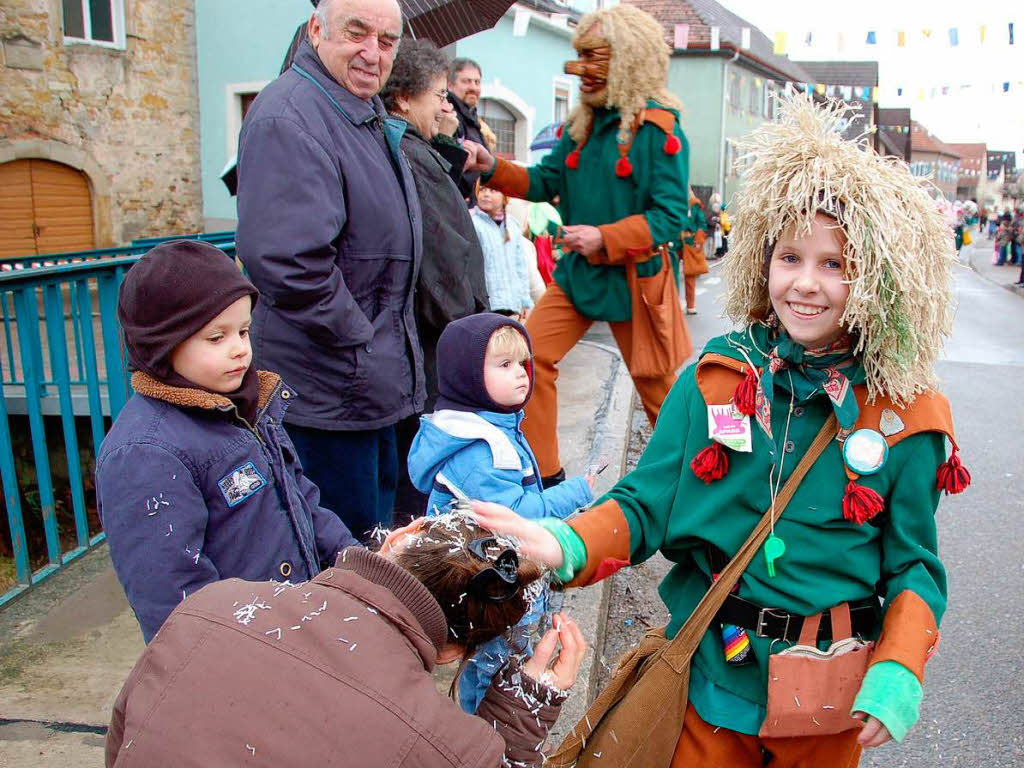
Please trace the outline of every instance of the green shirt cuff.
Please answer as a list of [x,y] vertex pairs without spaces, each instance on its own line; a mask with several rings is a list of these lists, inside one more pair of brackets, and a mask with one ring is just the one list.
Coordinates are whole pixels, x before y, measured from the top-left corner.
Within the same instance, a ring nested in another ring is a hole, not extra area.
[[450,146],[460,146],[455,138],[446,134],[441,133],[437,133],[432,140],[433,143]]
[[489,182],[492,178],[497,168],[498,162],[497,157],[494,157],[494,161],[492,166],[489,171],[482,172],[480,178],[483,183]]
[[886,728],[894,740],[902,741],[919,716],[919,709],[923,691],[919,682],[911,671],[898,662],[886,659],[870,667],[863,681],[852,710],[864,712],[877,718]]
[[586,565],[586,547],[581,537],[568,525],[563,520],[556,518],[542,518],[535,521],[551,533],[556,539],[562,551],[563,557],[563,565],[554,572],[555,577],[563,584],[572,581],[574,575]]

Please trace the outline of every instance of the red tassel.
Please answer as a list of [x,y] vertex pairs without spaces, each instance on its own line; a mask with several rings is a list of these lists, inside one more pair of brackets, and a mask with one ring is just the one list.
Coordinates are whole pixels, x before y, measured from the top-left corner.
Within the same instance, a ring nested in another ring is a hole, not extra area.
[[673,134],[669,134],[666,138],[666,140],[663,146],[663,151],[670,156],[678,154],[682,148],[681,140]]
[[757,378],[754,369],[748,367],[746,374],[736,387],[733,394],[733,403],[735,407],[741,414],[749,416],[755,414],[756,406]]
[[580,153],[578,149],[575,149],[566,156],[565,163],[566,167],[572,170],[576,170],[579,166],[580,158]]
[[963,465],[955,448],[951,455],[938,469],[936,475],[937,488],[947,495],[961,493],[971,484],[971,476],[968,470]]
[[558,126],[555,133],[556,137],[556,138],[561,139],[563,132],[564,127],[564,123]]
[[728,471],[728,457],[723,445],[716,441],[698,453],[691,462],[690,466],[696,476],[707,484],[724,477]]
[[628,156],[623,156],[618,159],[615,168],[616,175],[621,178],[629,176],[632,172],[632,167],[630,162]]
[[884,499],[875,491],[865,486],[861,486],[851,480],[846,487],[843,502],[843,517],[860,525],[871,519],[884,509]]

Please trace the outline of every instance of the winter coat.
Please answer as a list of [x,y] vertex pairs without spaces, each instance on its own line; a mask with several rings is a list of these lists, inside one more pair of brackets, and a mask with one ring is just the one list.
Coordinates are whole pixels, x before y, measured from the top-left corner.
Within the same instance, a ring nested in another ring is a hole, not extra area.
[[[449,92],[448,99],[453,106],[459,123],[456,135],[457,139],[468,139],[483,146],[487,146],[482,134],[480,118],[476,107],[470,107]],[[462,174],[459,186],[460,191],[464,198],[468,198],[470,208],[476,205],[475,185],[480,176],[480,171],[469,171]]]
[[487,291],[492,311],[504,310],[518,313],[523,309],[532,308],[534,304],[530,294],[530,277],[527,269],[524,251],[524,237],[513,219],[513,226],[507,226],[507,220],[499,224],[477,207],[469,212],[483,251]]
[[425,394],[419,344],[415,326],[413,290],[422,254],[420,207],[411,171],[398,146],[407,123],[388,118],[378,97],[363,102],[333,80],[307,41],[301,44],[292,67],[262,91],[245,118],[239,140],[237,250],[261,296],[252,321],[256,364],[276,371],[295,384],[301,397],[288,414],[289,423],[326,430],[370,430],[388,426],[422,409]]
[[347,549],[334,566],[306,584],[294,586],[234,579],[210,585],[181,604],[136,664],[115,703],[106,743],[106,766],[347,766],[364,768],[498,768],[502,763],[538,767],[543,757],[536,747],[543,742],[564,698],[522,676],[514,664],[501,672],[488,690],[477,716],[465,715],[454,702],[438,693],[430,674],[448,631],[440,606],[419,580],[392,562],[361,549]]
[[243,421],[228,398],[201,391],[171,387],[137,371],[131,379],[135,392],[118,416],[102,444],[97,461],[96,484],[99,517],[107,536],[113,565],[148,643],[176,605],[184,598],[209,583],[232,577],[302,581],[313,577],[345,547],[357,543],[335,513],[319,506],[319,489],[305,476],[281,420],[295,393],[276,374],[260,371],[259,410],[253,426]]
[[484,257],[464,200],[457,187],[459,172],[465,162],[466,152],[452,140],[429,142],[412,124],[408,124],[400,144],[412,170],[423,213],[424,254],[417,282],[416,309],[418,329],[437,336],[449,322],[473,313],[486,311],[489,307],[484,272]]
[[414,439],[408,458],[408,470],[413,483],[422,493],[429,493],[428,511],[441,510],[458,495],[505,505],[524,518],[565,517],[592,501],[592,492],[583,477],[573,477],[550,489],[542,489],[540,474],[534,455],[521,431],[522,412],[506,414],[482,411],[476,413],[450,410],[442,410],[422,417],[419,431]]

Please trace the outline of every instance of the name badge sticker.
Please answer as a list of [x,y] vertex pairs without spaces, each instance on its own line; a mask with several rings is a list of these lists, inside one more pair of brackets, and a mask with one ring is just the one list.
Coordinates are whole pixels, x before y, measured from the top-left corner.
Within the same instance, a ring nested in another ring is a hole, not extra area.
[[746,452],[752,452],[752,437],[750,416],[739,413],[732,403],[722,405],[708,405],[708,437],[735,451]]

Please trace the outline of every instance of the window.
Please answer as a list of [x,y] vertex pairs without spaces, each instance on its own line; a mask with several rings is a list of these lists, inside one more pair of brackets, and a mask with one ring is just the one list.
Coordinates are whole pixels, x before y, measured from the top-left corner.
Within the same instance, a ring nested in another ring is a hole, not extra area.
[[123,0],[62,0],[64,35],[66,41],[82,41],[109,47],[123,48],[125,44]]
[[570,87],[568,84],[556,83],[554,87],[554,99],[553,122],[562,123],[567,119],[569,111]]
[[751,80],[750,87],[748,92],[749,96],[749,103],[748,107],[750,113],[756,116],[760,115],[762,108],[762,88],[757,80]]
[[514,114],[502,104],[492,99],[481,99],[480,117],[487,124],[494,133],[497,139],[495,150],[496,154],[505,159],[515,158],[515,139],[516,119]]
[[740,81],[739,76],[736,72],[730,71],[729,76],[727,96],[729,104],[735,109],[739,109],[740,97]]
[[775,90],[769,81],[764,81],[763,104],[762,115],[765,119],[769,120],[773,119],[775,105],[773,95]]

